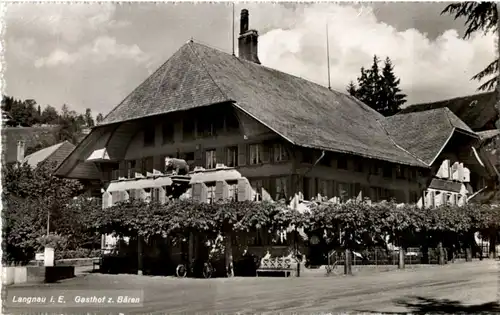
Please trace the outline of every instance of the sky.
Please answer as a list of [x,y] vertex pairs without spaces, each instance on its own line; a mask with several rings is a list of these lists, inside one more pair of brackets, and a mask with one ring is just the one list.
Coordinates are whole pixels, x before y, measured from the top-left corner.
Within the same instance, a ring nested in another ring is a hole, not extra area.
[[[225,3],[144,3],[36,4],[8,4],[4,18],[3,42],[4,48],[3,93],[21,99],[34,99],[43,107],[48,104],[60,109],[64,103],[72,109],[83,113],[89,107],[94,114],[101,113],[106,114],[130,93],[185,43],[191,39],[230,53],[232,49],[232,5]],[[331,3],[305,4],[237,3],[235,7],[235,32],[239,32],[239,12],[244,8],[249,9],[250,27],[259,31],[259,57],[262,64],[309,80],[327,86],[326,27],[328,23],[331,77],[332,89],[344,92],[348,83],[358,77],[361,67],[370,67],[375,54],[382,59],[391,58],[409,104],[434,101],[477,93],[478,82],[469,80],[496,57],[494,35],[478,33],[467,40],[462,39],[464,31],[464,20],[455,20],[449,15],[439,15],[447,3],[409,3],[335,4]]]

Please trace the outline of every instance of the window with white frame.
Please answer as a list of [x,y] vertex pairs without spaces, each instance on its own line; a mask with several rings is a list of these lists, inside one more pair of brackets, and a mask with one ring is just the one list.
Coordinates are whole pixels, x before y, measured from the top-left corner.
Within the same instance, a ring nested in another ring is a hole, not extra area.
[[350,184],[346,183],[338,183],[338,190],[337,188],[338,195],[343,201],[347,201],[351,196]]
[[273,161],[276,162],[287,161],[288,159],[288,154],[286,149],[284,145],[280,143],[276,144],[274,144],[273,149],[274,154],[274,158]]
[[226,149],[226,166],[231,167],[236,167],[238,164],[238,147],[234,146],[236,147],[230,147]]
[[238,200],[238,186],[237,182],[228,182],[228,196],[229,200],[236,201]]
[[216,150],[207,150],[206,153],[206,169],[212,169],[216,168],[216,162],[217,164],[216,155]]
[[252,165],[261,164],[262,162],[263,146],[260,144],[253,144],[249,146],[250,152],[250,165]]
[[328,182],[327,180],[319,179],[318,182],[318,193],[323,197],[328,197]]
[[276,192],[275,200],[287,199],[288,195],[288,177],[277,177],[275,182]]
[[213,184],[207,185],[207,203],[211,204],[212,203],[215,201],[215,189],[216,187],[214,182]]
[[263,184],[262,180],[251,180],[250,183],[252,188],[255,192],[254,201],[258,201],[262,200],[262,192]]

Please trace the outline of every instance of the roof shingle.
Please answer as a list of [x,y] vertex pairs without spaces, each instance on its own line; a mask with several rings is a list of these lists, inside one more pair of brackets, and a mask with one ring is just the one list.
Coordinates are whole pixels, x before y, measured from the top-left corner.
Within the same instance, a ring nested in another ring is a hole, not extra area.
[[150,77],[105,117],[101,125],[121,122],[165,113],[190,109],[227,101],[234,101],[235,105],[290,141],[301,146],[359,155],[408,165],[425,166],[422,162],[404,150],[400,149],[387,134],[382,125],[385,118],[374,110],[354,98],[300,78],[244,60],[198,43],[190,42],[182,47]]
[[437,109],[411,113],[394,115],[387,118],[384,125],[389,134],[397,143],[430,166],[443,147],[447,142],[455,128],[470,134],[474,136],[474,133],[469,127],[446,107]]

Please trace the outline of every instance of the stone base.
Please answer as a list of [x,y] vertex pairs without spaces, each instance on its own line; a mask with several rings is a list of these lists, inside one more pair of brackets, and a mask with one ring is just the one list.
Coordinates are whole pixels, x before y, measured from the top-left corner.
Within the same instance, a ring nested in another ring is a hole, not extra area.
[[3,270],[2,284],[5,285],[17,284],[34,283],[49,283],[64,279],[75,277],[74,266],[55,266],[51,267],[37,266],[23,266],[21,267],[4,267]]

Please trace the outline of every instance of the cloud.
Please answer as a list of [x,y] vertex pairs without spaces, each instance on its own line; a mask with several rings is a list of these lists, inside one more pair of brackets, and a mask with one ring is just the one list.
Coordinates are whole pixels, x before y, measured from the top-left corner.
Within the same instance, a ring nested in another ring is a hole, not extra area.
[[29,3],[8,4],[6,12],[6,21],[10,28],[21,30],[21,33],[38,34],[42,36],[49,36],[63,42],[73,43],[77,42],[89,33],[100,32],[111,29],[122,28],[129,24],[125,21],[118,21],[113,18],[116,10],[116,5],[111,3],[79,4],[69,3],[65,4],[47,3],[41,3],[37,4]]
[[87,63],[103,63],[111,59],[116,62],[116,61],[125,59],[137,63],[141,63],[145,62],[150,58],[136,45],[126,45],[117,43],[116,39],[106,36],[100,36],[91,44],[80,47],[76,52],[70,53],[60,49],[56,49],[46,57],[40,58],[35,61],[35,68],[48,67],[52,67],[62,65],[70,65],[79,61]]
[[[251,11],[251,24],[254,28],[263,27],[267,30],[259,37],[259,58],[263,64],[327,86],[326,29],[327,22],[329,30],[331,78],[333,88],[343,91],[349,82],[356,79],[362,66],[370,68],[374,53],[381,58],[390,57],[395,65],[395,72],[401,79],[401,86],[404,92],[409,95],[407,104],[431,101],[457,96],[476,93],[479,82],[469,80],[475,74],[481,70],[496,57],[493,35],[484,36],[478,33],[469,40],[462,40],[456,30],[447,30],[433,40],[415,29],[397,30],[393,27],[377,20],[373,10],[366,6],[355,6],[315,4],[297,9],[282,9],[274,20],[271,12]],[[269,21],[264,26],[263,20]],[[279,21],[294,21],[285,23]]]

